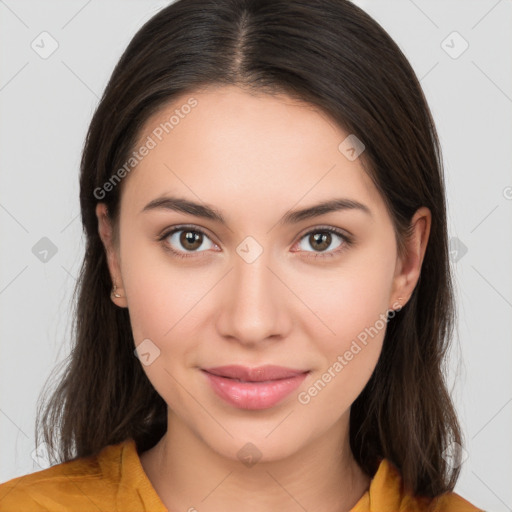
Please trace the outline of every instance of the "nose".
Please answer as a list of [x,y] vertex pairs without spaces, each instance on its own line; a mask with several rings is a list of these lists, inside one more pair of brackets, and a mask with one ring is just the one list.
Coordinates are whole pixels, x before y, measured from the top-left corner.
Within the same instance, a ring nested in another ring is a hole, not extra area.
[[276,271],[267,257],[267,253],[264,251],[254,260],[237,255],[233,259],[233,267],[221,289],[219,300],[218,332],[223,336],[244,345],[253,347],[268,343],[277,339],[283,339],[289,332],[292,325],[289,308],[291,294]]

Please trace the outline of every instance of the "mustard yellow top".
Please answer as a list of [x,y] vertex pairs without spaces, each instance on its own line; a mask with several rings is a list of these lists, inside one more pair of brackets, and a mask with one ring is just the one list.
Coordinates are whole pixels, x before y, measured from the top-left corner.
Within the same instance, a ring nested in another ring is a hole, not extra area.
[[[144,471],[139,458],[134,440],[130,439],[118,444],[107,446],[97,455],[55,465],[47,469],[12,479],[0,485],[0,512],[70,512],[100,511],[105,512],[169,512],[160,499]],[[422,497],[413,497],[402,489],[400,472],[385,458],[380,464],[370,486],[350,512],[483,512],[455,493],[447,493],[432,500]]]

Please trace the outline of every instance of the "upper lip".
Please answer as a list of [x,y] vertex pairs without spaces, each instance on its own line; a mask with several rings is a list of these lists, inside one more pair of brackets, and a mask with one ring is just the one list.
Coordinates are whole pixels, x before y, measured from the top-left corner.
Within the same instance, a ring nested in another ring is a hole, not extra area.
[[228,366],[223,366],[207,368],[203,368],[203,370],[211,374],[234,379],[251,382],[256,382],[272,380],[277,380],[294,377],[301,374],[308,372],[308,370],[301,370],[278,366],[272,365],[266,365],[252,368],[239,365],[226,365]]

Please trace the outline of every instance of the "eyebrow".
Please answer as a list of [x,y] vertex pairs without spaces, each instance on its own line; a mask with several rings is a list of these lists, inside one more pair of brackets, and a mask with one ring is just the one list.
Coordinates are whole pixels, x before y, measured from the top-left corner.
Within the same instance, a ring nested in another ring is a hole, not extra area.
[[[226,226],[226,220],[219,210],[209,205],[197,203],[187,199],[178,197],[170,197],[166,196],[152,200],[143,209],[141,213],[154,210],[168,210],[175,211],[215,221]],[[372,217],[372,213],[369,207],[355,200],[346,198],[338,198],[321,202],[315,205],[299,210],[288,211],[279,222],[279,224],[295,224],[304,220],[320,216],[331,212],[349,210],[361,211]]]

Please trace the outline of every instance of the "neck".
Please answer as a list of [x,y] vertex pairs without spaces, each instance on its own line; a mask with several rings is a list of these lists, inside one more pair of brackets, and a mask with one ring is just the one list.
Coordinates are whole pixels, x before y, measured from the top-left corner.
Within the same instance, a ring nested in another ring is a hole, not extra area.
[[181,510],[206,512],[222,510],[236,510],[242,512],[296,511],[302,509],[311,512],[349,512],[369,487],[370,477],[363,472],[354,459],[349,445],[348,428],[348,415],[343,420],[343,429],[338,422],[329,432],[324,433],[286,458],[242,464],[237,458],[227,458],[216,452],[176,417],[169,414],[168,431],[154,447],[140,455],[142,466],[161,500],[170,512]]

